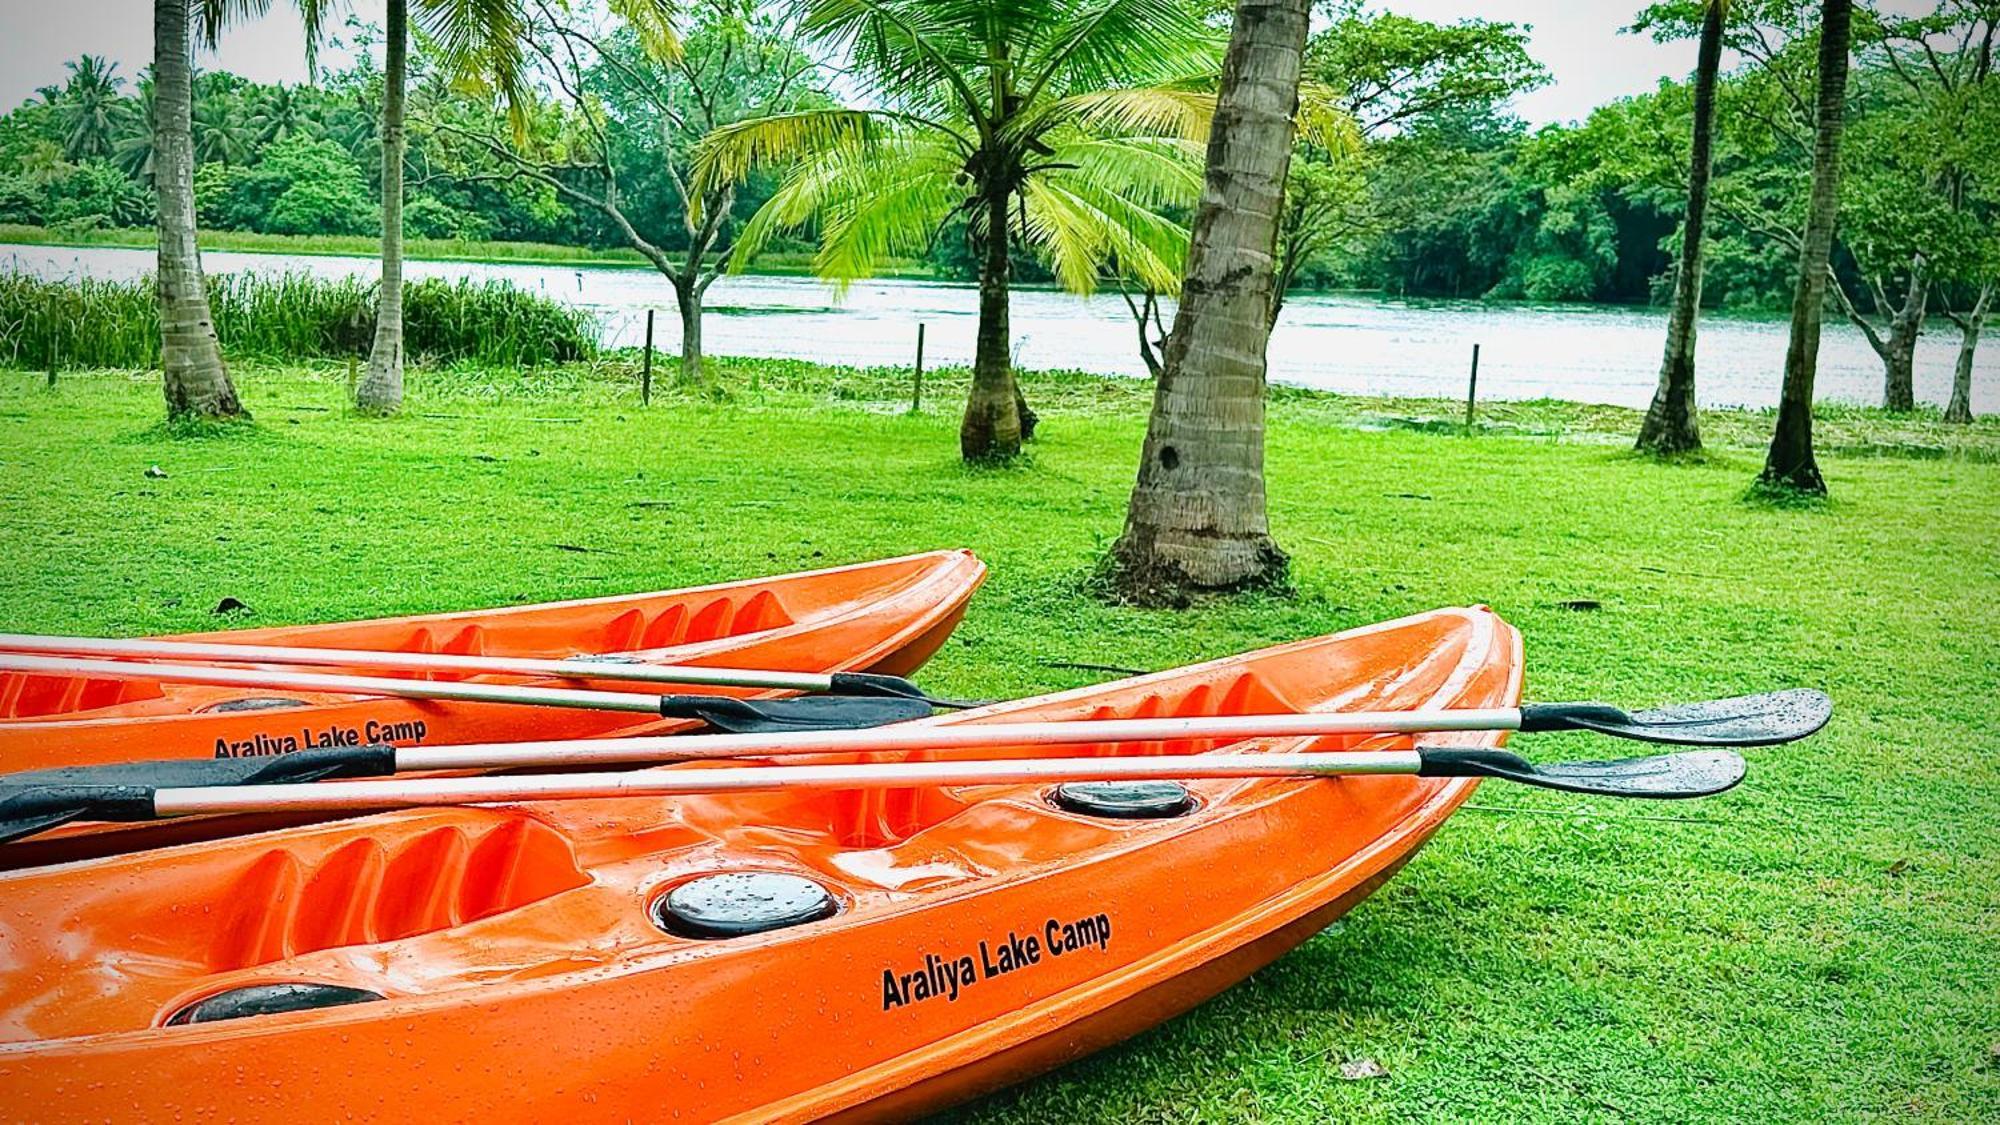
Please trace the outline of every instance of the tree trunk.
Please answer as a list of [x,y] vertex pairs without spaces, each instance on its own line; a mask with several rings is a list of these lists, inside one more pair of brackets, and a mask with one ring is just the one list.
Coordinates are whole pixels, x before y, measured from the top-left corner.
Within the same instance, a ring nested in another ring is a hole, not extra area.
[[1843,124],[1852,0],[1823,0],[1816,109],[1814,166],[1777,421],[1760,484],[1824,496],[1826,488],[1814,457],[1812,441],[1812,401],[1827,282],[1827,267],[1839,201],[1839,151]]
[[961,455],[965,461],[1005,460],[1019,454],[1024,434],[1023,399],[1011,367],[1009,313],[1008,192],[996,190],[988,197],[982,262],[979,277],[979,318],[972,383],[961,427]]
[[169,418],[247,418],[226,369],[215,330],[199,255],[193,187],[191,20],[189,0],[154,0],[153,174],[159,227],[156,286],[161,335],[163,389]]
[[1122,593],[1140,602],[1178,604],[1191,592],[1240,589],[1282,581],[1288,560],[1268,534],[1263,466],[1266,361],[1279,215],[1293,140],[1302,55],[1311,0],[1238,0],[1208,148],[1205,189],[1192,228],[1184,286],[1167,350],[1123,534],[1113,549],[1113,568]]
[[1987,310],[1996,287],[1995,283],[1989,283],[1982,288],[1975,305],[1968,315],[1958,321],[1962,333],[1954,375],[1952,394],[1944,418],[1947,423],[1970,424],[1974,419],[1971,401],[1971,391],[1974,359]]
[[1903,305],[1890,313],[1889,330],[1883,355],[1885,366],[1885,408],[1892,412],[1909,412],[1915,409],[1913,370],[1915,349],[1926,313],[1928,282],[1924,259],[1919,256],[1914,259]]
[[706,389],[707,383],[703,364],[702,327],[704,292],[698,277],[676,275],[669,278],[674,288],[681,327],[680,365],[678,379],[685,386]]
[[405,144],[404,120],[407,40],[407,0],[390,0],[387,7],[386,52],[382,122],[382,273],[378,299],[376,329],[366,372],[356,391],[356,408],[366,413],[384,415],[398,411],[404,398],[403,265],[403,172]]
[[1695,355],[1703,270],[1702,243],[1711,174],[1715,92],[1723,32],[1725,0],[1706,0],[1699,44],[1694,99],[1688,198],[1664,356],[1658,387],[1635,443],[1638,449],[1660,455],[1692,452],[1701,448],[1695,390]]

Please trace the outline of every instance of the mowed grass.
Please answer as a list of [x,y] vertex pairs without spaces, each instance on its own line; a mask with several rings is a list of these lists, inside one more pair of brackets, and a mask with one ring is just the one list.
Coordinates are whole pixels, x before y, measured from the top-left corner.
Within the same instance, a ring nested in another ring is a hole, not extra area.
[[[193,439],[165,434],[154,376],[0,374],[0,597],[6,629],[126,634],[335,619],[643,590],[964,544],[993,565],[969,618],[921,678],[943,694],[1018,695],[1074,686],[1094,676],[1060,661],[1160,668],[1453,603],[1487,602],[1525,632],[1530,690],[1537,699],[1603,698],[1633,705],[1808,684],[1833,693],[1838,715],[1826,734],[1796,746],[1753,751],[1750,780],[1726,796],[1684,805],[1617,804],[1488,785],[1395,880],[1335,927],[1215,1001],[1136,1040],[953,1113],[956,1121],[2000,1121],[2000,629],[2000,464],[1969,457],[1829,457],[1830,505],[1784,510],[1742,500],[1760,453],[1732,447],[1702,463],[1656,466],[1609,444],[1516,432],[1467,434],[1355,426],[1351,401],[1278,395],[1268,450],[1273,529],[1295,560],[1297,592],[1170,612],[1107,606],[1084,593],[1092,567],[1118,529],[1143,427],[1142,392],[1046,378],[1029,382],[1047,415],[1030,463],[992,471],[959,466],[949,379],[916,417],[892,405],[890,377],[812,374],[799,365],[722,369],[738,393],[724,404],[671,396],[642,411],[623,371],[562,369],[520,381],[467,370],[415,372],[410,414],[376,422],[343,412],[339,370],[238,365],[256,427]],[[1519,744],[1540,756],[1614,756],[1635,748],[1567,736]],[[1342,1063],[1376,1060],[1387,1078],[1345,1080]],[[224,596],[247,602],[249,614],[212,616]]]

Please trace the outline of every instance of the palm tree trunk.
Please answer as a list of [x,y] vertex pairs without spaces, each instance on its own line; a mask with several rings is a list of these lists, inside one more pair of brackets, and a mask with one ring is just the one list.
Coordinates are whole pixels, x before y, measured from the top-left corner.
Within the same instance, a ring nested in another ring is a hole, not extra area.
[[961,455],[965,461],[1003,460],[1019,454],[1022,442],[1021,394],[1012,369],[1010,356],[1008,211],[1010,192],[996,190],[989,194],[979,281],[979,317],[972,382],[961,426]]
[[1702,243],[1712,166],[1715,93],[1727,0],[1707,0],[1700,37],[1695,83],[1688,199],[1663,362],[1658,387],[1635,444],[1638,449],[1661,455],[1692,452],[1701,449],[1695,391],[1695,353],[1703,270]]
[[1264,473],[1265,380],[1278,226],[1293,139],[1302,53],[1307,34],[1310,0],[1238,0],[1207,155],[1206,186],[1192,229],[1183,290],[1166,353],[1123,534],[1113,549],[1113,568],[1123,595],[1142,602],[1176,604],[1194,592],[1239,589],[1281,582],[1289,560],[1268,534]]
[[160,322],[163,387],[169,418],[248,418],[226,370],[213,322],[197,244],[193,186],[191,23],[189,0],[154,0],[154,28],[153,167],[159,226],[156,288]]
[[1974,419],[1971,401],[1971,392],[1974,358],[1989,305],[1998,283],[1990,282],[1982,288],[1973,309],[1964,318],[1955,318],[1961,329],[1961,339],[1955,368],[1952,393],[1944,418],[1948,423],[1970,424]]
[[403,182],[405,142],[405,103],[408,0],[388,0],[381,147],[382,274],[378,297],[376,327],[366,372],[356,391],[356,408],[370,414],[392,414],[400,408],[404,397],[403,264]]
[[1814,458],[1812,439],[1812,401],[1827,282],[1827,269],[1839,200],[1839,151],[1843,125],[1852,0],[1823,0],[1816,113],[1814,165],[1808,215],[1802,246],[1777,423],[1759,482],[1766,486],[1824,495],[1827,490]]

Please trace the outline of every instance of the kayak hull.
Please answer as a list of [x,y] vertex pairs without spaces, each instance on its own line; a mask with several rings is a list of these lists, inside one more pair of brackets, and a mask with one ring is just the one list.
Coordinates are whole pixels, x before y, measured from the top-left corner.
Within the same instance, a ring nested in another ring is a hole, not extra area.
[[[953,550],[687,590],[426,616],[180,636],[172,639],[231,643],[464,650],[470,645],[433,643],[485,633],[484,655],[561,657],[580,652],[614,652],[645,621],[653,633],[719,634],[704,640],[628,651],[633,660],[820,673],[852,670],[905,676],[922,667],[954,631],[987,570],[969,551]],[[671,734],[697,730],[700,722],[561,708],[357,697],[193,685],[153,685],[0,674],[0,772],[135,760],[289,752],[325,738],[333,743],[427,745]],[[45,865],[328,819],[325,814],[249,814],[136,824],[75,824],[0,850],[0,870]],[[123,704],[27,717],[3,717],[51,700],[75,700],[135,691],[143,697]],[[238,712],[200,712],[221,703],[275,696],[298,699],[300,706]],[[697,686],[688,692],[758,699],[795,693]],[[626,681],[560,681],[559,686],[645,691]],[[453,677],[502,683],[558,683],[499,677]]]
[[[1196,1004],[1298,944],[1381,885],[1470,793],[1475,781],[1360,775],[1332,780],[1190,781],[1196,808],[1173,819],[1122,821],[1073,813],[1033,786],[604,800],[400,812],[0,877],[7,964],[0,967],[0,1106],[30,1106],[44,1120],[177,1115],[274,1122],[305,1117],[771,1121],[901,1117],[977,1094],[1096,1049]],[[1507,706],[1520,698],[1519,636],[1486,610],[1447,610],[1207,665],[934,719],[934,723],[1323,709]],[[652,914],[670,890],[717,871],[799,874],[830,890],[840,909],[831,918],[747,937],[705,942],[664,933]],[[299,981],[375,990],[382,1001],[183,1027],[163,1026],[186,1005],[247,985]],[[1352,737],[1239,742],[1233,753],[1405,747],[1407,737]],[[1186,753],[1211,746],[1078,747],[1077,753]],[[1498,733],[1432,736],[1426,742],[1494,746]]]
[[[412,617],[184,635],[169,640],[555,658],[587,654],[655,664],[689,664],[802,672],[873,671],[902,675],[922,665],[957,623],[986,569],[969,551],[942,552],[685,590]],[[0,772],[147,759],[263,756],[327,745],[370,744],[419,745],[668,733],[697,724],[614,712],[0,673]],[[635,691],[630,682],[412,675],[412,679],[446,678]],[[685,690],[745,697],[790,694],[704,687]],[[328,670],[366,675],[382,673],[335,665]]]
[[909,1119],[990,1094],[1118,1044],[1199,1006],[1279,959],[1335,922],[1384,884],[1414,856],[1421,844],[1396,857],[1385,869],[1296,920],[1280,926],[1235,949],[1071,1023],[1046,1031],[1023,1043],[962,1064],[931,1077],[819,1119],[843,1123]]

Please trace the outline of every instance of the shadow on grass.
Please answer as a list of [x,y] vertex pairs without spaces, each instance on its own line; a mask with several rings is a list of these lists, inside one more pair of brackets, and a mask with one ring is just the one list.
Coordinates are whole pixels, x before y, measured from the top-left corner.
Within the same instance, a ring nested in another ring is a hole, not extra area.
[[259,426],[248,417],[227,420],[196,418],[164,419],[144,429],[123,435],[118,440],[123,444],[144,445],[166,441],[278,443],[281,439],[275,433]]
[[1742,494],[1742,501],[1748,506],[1785,511],[1827,511],[1833,506],[1828,493],[1757,479]]

